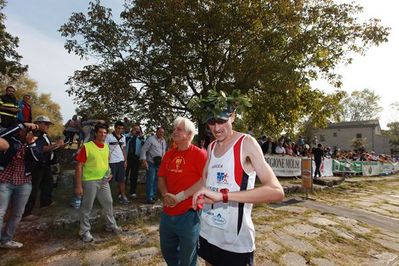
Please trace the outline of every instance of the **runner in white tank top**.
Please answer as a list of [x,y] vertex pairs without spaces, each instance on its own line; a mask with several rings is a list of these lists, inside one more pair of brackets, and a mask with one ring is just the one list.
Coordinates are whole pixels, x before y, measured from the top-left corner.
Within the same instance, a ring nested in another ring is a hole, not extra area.
[[[204,208],[201,215],[201,228],[200,235],[214,245],[233,252],[241,253],[252,252],[255,248],[255,232],[251,217],[252,204],[248,203],[243,203],[231,202],[225,203],[220,202],[213,204],[205,204]],[[253,170],[251,173],[244,173],[241,161],[241,150],[242,142],[246,135],[243,135],[236,140],[234,144],[226,153],[219,157],[214,156],[214,150],[215,142],[211,144],[211,152],[208,167],[208,177],[206,181],[206,187],[211,190],[216,191],[226,188],[231,192],[250,189],[254,188],[256,174]]]
[[[259,144],[253,137],[232,130],[235,114],[227,109],[214,117],[210,117],[207,122],[208,126],[216,140],[208,148],[208,160],[203,174],[205,186],[193,195],[193,208],[195,209],[203,203],[204,207],[201,217],[201,227],[199,243],[199,255],[208,263],[215,265],[253,265],[253,251],[255,247],[255,232],[251,217],[252,203],[260,203],[280,201],[285,197],[283,190],[272,170],[265,160]],[[255,175],[260,179],[261,185],[254,189]]]

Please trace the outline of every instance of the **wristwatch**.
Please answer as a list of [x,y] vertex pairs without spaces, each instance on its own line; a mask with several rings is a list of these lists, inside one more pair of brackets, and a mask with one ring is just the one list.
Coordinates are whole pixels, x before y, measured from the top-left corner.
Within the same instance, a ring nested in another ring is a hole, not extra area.
[[222,193],[222,201],[223,203],[227,203],[228,201],[228,195],[229,189],[225,188],[221,189],[220,188],[220,192]]

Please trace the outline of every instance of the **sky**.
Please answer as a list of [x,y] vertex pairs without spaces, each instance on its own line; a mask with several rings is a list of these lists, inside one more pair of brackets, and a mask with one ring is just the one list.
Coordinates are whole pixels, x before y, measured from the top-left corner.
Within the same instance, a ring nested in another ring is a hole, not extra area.
[[[81,69],[87,62],[81,60],[73,54],[68,54],[64,47],[64,39],[57,30],[66,22],[73,12],[83,12],[87,10],[89,1],[83,0],[9,0],[4,10],[6,17],[5,25],[8,32],[14,36],[19,37],[20,41],[18,51],[23,57],[21,62],[29,66],[28,76],[38,82],[38,90],[42,93],[51,93],[53,101],[60,104],[64,121],[68,120],[74,113],[76,106],[66,92],[68,87],[65,83],[75,70]],[[391,28],[389,41],[377,47],[373,47],[367,51],[365,56],[355,56],[351,65],[337,67],[336,72],[343,76],[343,89],[349,93],[355,90],[362,90],[366,88],[373,90],[381,97],[380,104],[384,109],[380,117],[381,128],[386,128],[386,124],[399,119],[389,106],[394,102],[399,102],[399,91],[397,79],[399,70],[396,64],[399,60],[399,21],[397,13],[399,9],[399,0],[356,0],[354,1],[365,8],[361,18],[380,18],[383,25]],[[113,8],[114,16],[123,10],[123,0],[102,0],[103,5]],[[314,86],[327,92],[331,92],[335,89],[325,82],[321,80],[313,83]],[[350,0],[337,0],[342,3]]]

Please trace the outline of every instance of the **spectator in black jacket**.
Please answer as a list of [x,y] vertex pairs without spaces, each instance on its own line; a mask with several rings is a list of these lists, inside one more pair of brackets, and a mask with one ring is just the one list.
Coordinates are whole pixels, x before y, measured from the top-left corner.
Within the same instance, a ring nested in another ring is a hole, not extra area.
[[126,178],[126,182],[129,177],[130,181],[130,196],[134,198],[137,197],[136,191],[137,183],[139,168],[139,164],[141,148],[143,144],[142,133],[141,129],[139,125],[134,125],[131,130],[131,134],[130,138],[127,138],[127,159]]
[[44,116],[39,116],[35,119],[34,123],[38,125],[40,134],[36,142],[42,152],[40,156],[39,161],[35,166],[32,171],[32,191],[27,204],[25,210],[24,216],[26,220],[33,220],[39,217],[32,214],[32,209],[34,208],[38,191],[40,190],[40,207],[46,207],[51,205],[52,203],[53,178],[52,176],[51,165],[54,159],[54,150],[65,146],[63,140],[59,140],[57,143],[53,144],[51,142],[48,135],[47,135],[49,127],[53,124],[48,117]]
[[316,167],[315,166],[314,179],[318,178],[317,177],[317,174],[320,178],[321,176],[321,174],[320,169],[322,161],[324,157],[324,151],[322,147],[322,144],[319,143],[317,147],[312,150],[313,155]]
[[266,142],[263,143],[261,147],[263,154],[273,154],[277,153],[275,151],[276,147],[276,143],[274,142],[273,141],[271,137],[268,137]]

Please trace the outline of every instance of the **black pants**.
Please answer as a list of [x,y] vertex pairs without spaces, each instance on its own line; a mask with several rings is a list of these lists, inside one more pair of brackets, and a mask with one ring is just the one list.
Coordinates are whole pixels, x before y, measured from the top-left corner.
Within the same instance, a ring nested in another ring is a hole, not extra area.
[[126,177],[126,182],[127,184],[127,180],[130,179],[130,194],[132,194],[136,193],[137,184],[139,168],[139,157],[135,155],[130,155],[132,156],[128,156],[127,160]]
[[320,171],[321,163],[323,162],[319,161],[315,161],[315,169],[314,176],[316,179],[317,175],[320,177],[321,177],[321,173]]
[[34,168],[32,172],[32,190],[28,201],[25,208],[24,217],[31,214],[36,202],[37,195],[40,189],[40,207],[44,207],[49,206],[52,202],[53,179],[51,169],[50,165],[40,166]]

